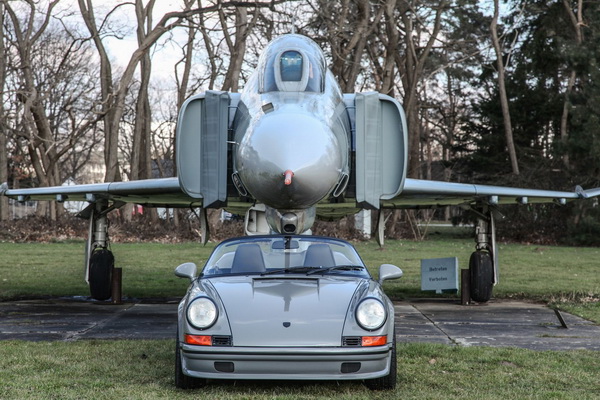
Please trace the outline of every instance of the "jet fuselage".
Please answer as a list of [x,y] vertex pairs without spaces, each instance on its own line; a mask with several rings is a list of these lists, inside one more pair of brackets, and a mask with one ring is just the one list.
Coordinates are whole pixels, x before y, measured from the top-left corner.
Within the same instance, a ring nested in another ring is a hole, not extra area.
[[330,71],[325,67],[325,59],[321,50],[312,40],[300,35],[285,35],[271,42],[259,59],[258,67],[247,83],[241,95],[233,125],[234,135],[234,174],[239,177],[237,186],[240,192],[247,191],[253,198],[267,206],[267,219],[274,230],[287,233],[301,233],[312,225],[317,203],[333,193],[338,196],[344,189],[349,177],[351,139],[350,124],[340,88]]

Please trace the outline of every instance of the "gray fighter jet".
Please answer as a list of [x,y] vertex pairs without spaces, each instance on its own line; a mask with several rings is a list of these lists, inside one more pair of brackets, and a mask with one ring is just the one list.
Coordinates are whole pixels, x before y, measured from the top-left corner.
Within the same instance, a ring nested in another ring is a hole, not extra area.
[[[289,33],[270,42],[261,56],[256,70],[246,84],[243,93],[209,91],[189,98],[180,110],[177,128],[177,163],[178,177],[135,181],[27,189],[2,189],[4,195],[19,200],[88,201],[89,205],[82,215],[91,221],[86,251],[86,276],[94,299],[110,298],[110,283],[114,259],[107,247],[107,214],[128,202],[148,206],[223,208],[237,214],[246,214],[246,234],[297,234],[309,231],[316,217],[332,218],[355,213],[361,209],[385,210],[389,209],[430,208],[451,205],[459,205],[472,208],[478,217],[476,248],[470,261],[472,298],[477,301],[487,301],[497,280],[497,258],[493,210],[500,204],[554,202],[563,204],[571,200],[590,198],[600,195],[600,188],[567,192],[454,183],[407,178],[407,131],[404,111],[396,99],[376,92],[344,94],[327,66],[323,52],[315,42],[301,35]],[[380,227],[384,224],[380,212]],[[384,237],[380,228],[377,236]]]

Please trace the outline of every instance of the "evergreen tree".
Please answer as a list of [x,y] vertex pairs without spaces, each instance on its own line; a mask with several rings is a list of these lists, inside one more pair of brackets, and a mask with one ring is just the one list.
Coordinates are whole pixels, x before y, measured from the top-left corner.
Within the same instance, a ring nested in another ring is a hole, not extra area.
[[[522,173],[518,181],[506,178],[510,171],[506,151],[498,92],[490,69],[484,69],[479,82],[481,100],[474,105],[473,112],[476,116],[464,124],[464,142],[474,144],[472,153],[466,158],[469,169],[481,173],[487,183],[507,184],[565,190],[573,190],[576,183],[586,187],[597,186],[600,182],[600,74],[600,2],[562,1],[545,1],[520,0],[511,3],[511,13],[504,21],[504,38],[514,44],[513,52],[503,55],[508,59],[507,84],[514,137]],[[564,226],[553,226],[555,237],[565,237],[564,232],[569,230],[571,237],[587,231],[577,239],[589,243],[589,238],[598,237],[600,232],[600,212],[588,202],[566,208],[571,214]],[[548,229],[565,209],[559,210],[550,205],[536,208],[537,219],[531,222],[541,230]],[[534,217],[519,213],[518,219]],[[513,218],[511,225],[518,226]]]

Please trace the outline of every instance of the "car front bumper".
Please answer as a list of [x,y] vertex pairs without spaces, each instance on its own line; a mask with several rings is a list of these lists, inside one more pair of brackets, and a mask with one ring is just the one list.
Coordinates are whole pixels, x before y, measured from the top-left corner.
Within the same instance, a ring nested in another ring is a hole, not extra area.
[[216,347],[181,344],[182,368],[185,375],[201,378],[218,379],[330,380],[351,380],[370,379],[388,375],[390,366],[391,344],[373,347],[318,347],[312,348],[302,347],[298,348],[288,347]]

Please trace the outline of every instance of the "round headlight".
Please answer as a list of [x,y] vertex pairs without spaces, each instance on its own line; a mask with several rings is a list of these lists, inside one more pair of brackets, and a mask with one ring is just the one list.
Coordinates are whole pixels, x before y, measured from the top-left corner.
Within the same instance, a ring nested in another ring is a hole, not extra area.
[[356,310],[356,319],[358,323],[363,329],[371,331],[375,330],[381,327],[386,320],[386,311],[382,302],[374,298],[367,298],[359,304]]
[[214,302],[210,299],[206,297],[201,297],[194,299],[188,307],[187,312],[187,318],[190,324],[196,328],[201,329],[206,329],[213,325],[216,321],[218,316],[218,311]]

